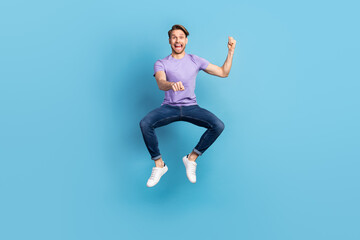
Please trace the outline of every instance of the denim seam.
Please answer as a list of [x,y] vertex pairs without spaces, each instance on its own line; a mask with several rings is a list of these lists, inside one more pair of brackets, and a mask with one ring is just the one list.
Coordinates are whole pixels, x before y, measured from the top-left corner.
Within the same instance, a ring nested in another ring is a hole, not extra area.
[[156,124],[157,123],[161,121],[166,120],[170,118],[176,118],[179,116],[171,116],[173,117],[169,117],[162,119],[161,119],[155,122],[152,126],[153,128]]
[[205,122],[211,126],[212,129],[213,127],[214,126],[210,123],[204,120],[191,117],[187,116],[183,116],[185,117],[193,119],[200,121]]
[[154,157],[150,158],[153,160],[156,160],[161,158],[162,157],[161,153],[160,155],[158,155]]
[[201,153],[198,149],[194,148],[193,150],[195,150],[193,151],[200,155],[202,155],[202,151]]
[[[208,138],[208,135],[205,135],[202,141],[203,142],[205,142],[207,136]],[[198,145],[194,148],[196,149],[197,146],[198,148]],[[198,144],[199,144],[200,144],[200,141],[202,140],[200,140]],[[201,147],[203,147],[201,145],[199,146]],[[199,150],[199,152],[200,152],[200,151]]]

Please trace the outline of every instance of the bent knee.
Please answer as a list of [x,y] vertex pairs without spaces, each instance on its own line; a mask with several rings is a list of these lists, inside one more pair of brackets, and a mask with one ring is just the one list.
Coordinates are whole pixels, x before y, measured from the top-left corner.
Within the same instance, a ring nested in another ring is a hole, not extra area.
[[147,121],[146,120],[144,117],[140,122],[140,124],[139,122],[140,128],[144,129],[145,128],[149,127],[150,123]]
[[220,133],[224,130],[225,126],[225,124],[220,120],[218,121],[217,122],[214,128]]

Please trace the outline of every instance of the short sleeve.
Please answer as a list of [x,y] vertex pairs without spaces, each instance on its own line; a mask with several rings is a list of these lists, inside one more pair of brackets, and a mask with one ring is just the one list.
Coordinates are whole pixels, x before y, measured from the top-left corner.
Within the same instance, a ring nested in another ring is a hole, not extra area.
[[199,70],[205,70],[209,64],[209,61],[196,55],[193,55],[193,57],[195,61],[199,68]]
[[158,71],[165,71],[165,68],[163,63],[159,60],[157,60],[154,65],[154,72],[153,76],[155,76],[155,73]]

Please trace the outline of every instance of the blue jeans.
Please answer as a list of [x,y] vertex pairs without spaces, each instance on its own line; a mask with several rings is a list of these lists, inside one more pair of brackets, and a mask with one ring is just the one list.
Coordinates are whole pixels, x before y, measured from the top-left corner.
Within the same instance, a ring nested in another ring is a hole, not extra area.
[[198,105],[184,106],[174,106],[165,104],[149,112],[140,122],[140,126],[145,144],[151,156],[152,161],[161,158],[161,155],[158,146],[158,141],[154,130],[158,127],[164,126],[176,121],[185,121],[203,127],[208,128],[201,137],[197,145],[193,150],[195,152],[200,156],[210,147],[222,132],[224,129],[224,123],[217,117],[214,114]]

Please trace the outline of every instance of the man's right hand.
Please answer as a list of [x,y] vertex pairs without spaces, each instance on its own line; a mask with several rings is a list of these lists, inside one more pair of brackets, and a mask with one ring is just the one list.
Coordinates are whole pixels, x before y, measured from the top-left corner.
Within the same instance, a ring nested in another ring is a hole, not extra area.
[[172,85],[172,90],[176,92],[177,91],[181,91],[185,90],[185,89],[181,81],[177,81],[179,82],[174,82]]

